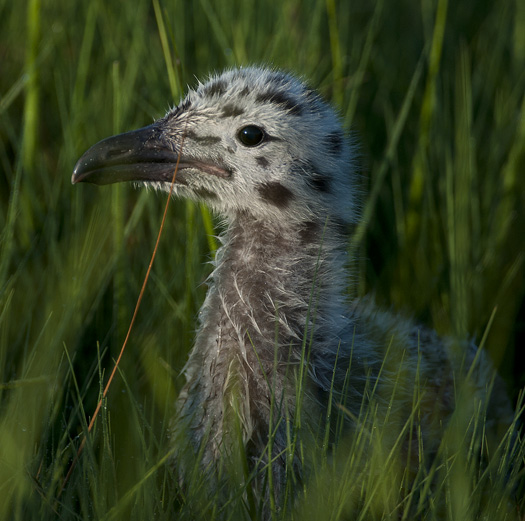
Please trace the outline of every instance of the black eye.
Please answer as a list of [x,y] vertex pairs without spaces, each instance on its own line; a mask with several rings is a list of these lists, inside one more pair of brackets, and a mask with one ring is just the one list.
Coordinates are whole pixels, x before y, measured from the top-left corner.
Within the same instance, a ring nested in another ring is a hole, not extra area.
[[238,133],[238,138],[241,142],[243,144],[248,147],[254,147],[260,144],[265,138],[265,134],[263,130],[259,127],[253,125],[249,125],[241,129]]

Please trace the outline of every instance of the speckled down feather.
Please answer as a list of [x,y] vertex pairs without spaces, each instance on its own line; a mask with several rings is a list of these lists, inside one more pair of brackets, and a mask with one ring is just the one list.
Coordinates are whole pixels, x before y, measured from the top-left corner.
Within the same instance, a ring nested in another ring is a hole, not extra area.
[[[121,172],[113,178],[101,166],[92,167],[95,151],[88,151],[78,164],[73,179],[104,183],[134,179],[167,191],[175,159],[181,151],[181,161],[174,188],[175,195],[203,202],[223,218],[226,224],[209,282],[209,291],[200,312],[198,334],[184,370],[187,382],[177,401],[172,437],[179,448],[176,466],[194,468],[196,453],[212,487],[219,460],[237,460],[244,451],[254,474],[273,458],[274,490],[278,498],[290,469],[299,476],[304,472],[294,454],[289,454],[290,425],[312,439],[325,428],[329,401],[344,417],[343,435],[351,435],[356,428],[367,428],[359,420],[363,405],[371,399],[393,403],[392,428],[397,433],[414,409],[414,385],[421,387],[416,424],[430,453],[454,407],[456,387],[476,357],[476,367],[470,378],[472,395],[483,401],[494,376],[489,360],[470,343],[439,339],[433,331],[418,327],[399,316],[376,309],[371,299],[349,301],[345,294],[352,260],[347,258],[347,245],[355,225],[359,222],[362,195],[358,188],[355,146],[344,131],[336,114],[314,91],[290,74],[264,68],[230,69],[189,91],[183,101],[155,124],[120,138],[119,147],[110,140],[101,143],[113,151],[106,163]],[[508,421],[511,413],[503,387],[497,378],[487,412],[488,424]],[[122,173],[129,168],[128,143],[139,135],[142,148],[136,152],[133,174]],[[146,160],[137,168],[145,148],[157,168],[146,172]],[[301,403],[301,427],[296,423],[298,399]],[[262,480],[254,480],[254,487],[262,488]]]

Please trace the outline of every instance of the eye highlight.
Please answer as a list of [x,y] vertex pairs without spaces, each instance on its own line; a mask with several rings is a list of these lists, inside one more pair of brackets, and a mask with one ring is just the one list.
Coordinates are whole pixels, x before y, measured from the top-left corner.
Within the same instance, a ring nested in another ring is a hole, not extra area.
[[263,129],[257,126],[253,125],[249,125],[239,130],[237,136],[240,142],[244,145],[248,147],[254,147],[262,143],[265,137],[265,133]]

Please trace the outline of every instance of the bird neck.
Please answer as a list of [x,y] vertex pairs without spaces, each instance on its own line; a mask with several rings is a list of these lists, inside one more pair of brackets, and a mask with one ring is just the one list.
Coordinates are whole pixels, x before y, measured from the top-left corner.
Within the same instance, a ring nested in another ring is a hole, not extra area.
[[242,345],[247,342],[257,349],[260,357],[274,359],[275,348],[280,346],[301,345],[305,334],[311,334],[317,318],[324,318],[326,307],[342,301],[341,290],[344,286],[344,253],[341,249],[340,236],[335,241],[331,230],[321,222],[296,223],[264,222],[243,214],[232,220],[223,239],[223,246],[217,256],[216,268],[213,274],[214,290],[219,297],[221,306],[238,332],[238,340]]
[[239,213],[230,221],[226,232],[221,238],[222,246],[217,253],[211,286],[200,314],[200,327],[192,355],[200,359],[199,368],[209,365],[211,372],[220,373],[220,364],[228,364],[236,358],[250,375],[260,367],[270,372],[275,361],[299,360],[306,338],[314,350],[317,344],[316,337],[328,342],[338,334],[348,320],[344,317],[345,299],[342,291],[346,284],[344,268],[346,256],[340,234],[324,222],[290,223],[261,221],[249,215]]
[[[217,441],[232,423],[227,416],[233,412],[242,419],[243,440],[249,440],[253,432],[268,432],[266,427],[260,427],[266,422],[272,400],[290,400],[289,412],[293,414],[295,368],[303,367],[306,349],[312,355],[327,356],[323,351],[328,345],[336,349],[340,342],[336,339],[347,321],[343,312],[345,301],[342,290],[345,286],[344,264],[346,256],[341,246],[341,237],[322,222],[313,222],[296,224],[260,221],[242,213],[231,220],[221,240],[222,246],[217,253],[211,285],[200,313],[200,325],[195,344],[185,369],[188,382],[179,402],[182,417],[190,419],[190,428],[196,439],[203,438],[205,427],[218,434]],[[211,439],[207,452],[210,461],[217,449]]]

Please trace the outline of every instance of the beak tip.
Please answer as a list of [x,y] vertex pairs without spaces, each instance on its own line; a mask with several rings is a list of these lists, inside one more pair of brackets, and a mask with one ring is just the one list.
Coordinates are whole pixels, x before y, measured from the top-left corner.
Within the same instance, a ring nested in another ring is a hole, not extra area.
[[71,184],[75,185],[81,181],[81,172],[79,172],[79,166],[80,162],[77,162],[77,163],[74,168],[71,178]]
[[172,149],[158,139],[159,133],[157,125],[153,125],[107,138],[95,144],[82,155],[74,167],[71,179],[71,184],[87,183],[103,185],[126,181],[147,181],[164,180],[165,171],[175,164],[178,156]]

